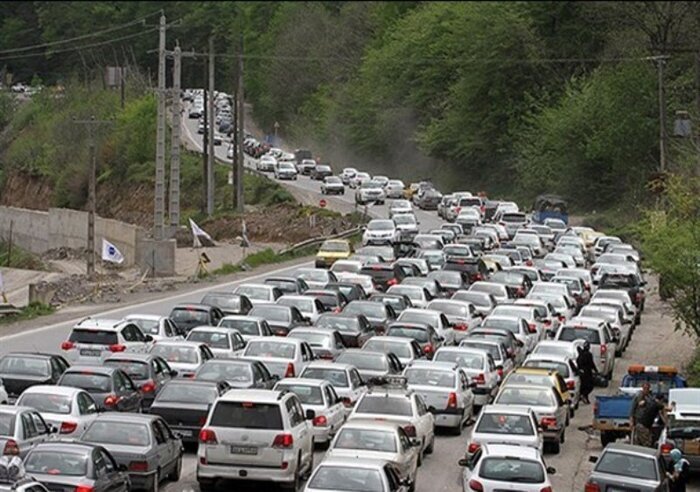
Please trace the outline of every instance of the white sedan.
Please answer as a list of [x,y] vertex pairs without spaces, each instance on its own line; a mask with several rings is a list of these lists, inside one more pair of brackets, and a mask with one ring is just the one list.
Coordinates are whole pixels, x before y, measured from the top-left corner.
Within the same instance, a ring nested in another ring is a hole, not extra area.
[[21,394],[16,403],[17,406],[35,408],[47,424],[55,428],[60,435],[66,436],[79,437],[98,415],[98,408],[92,396],[82,389],[64,386],[38,385],[27,389]]

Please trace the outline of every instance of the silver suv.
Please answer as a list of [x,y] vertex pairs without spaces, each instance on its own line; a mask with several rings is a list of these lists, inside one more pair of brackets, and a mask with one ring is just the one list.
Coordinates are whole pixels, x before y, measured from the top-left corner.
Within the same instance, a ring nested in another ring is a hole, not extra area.
[[131,352],[144,353],[148,352],[152,345],[153,339],[151,335],[144,335],[140,328],[134,322],[108,319],[85,318],[73,327],[67,340],[61,344],[61,348],[72,365],[100,365],[110,356],[114,353],[123,352]]
[[290,392],[266,390],[232,390],[218,398],[215,402],[200,433],[196,477],[202,492],[214,490],[219,479],[227,479],[275,482],[292,490],[298,489],[302,479],[307,479],[313,469],[313,429],[312,422],[316,415],[311,409],[305,413],[297,396]]

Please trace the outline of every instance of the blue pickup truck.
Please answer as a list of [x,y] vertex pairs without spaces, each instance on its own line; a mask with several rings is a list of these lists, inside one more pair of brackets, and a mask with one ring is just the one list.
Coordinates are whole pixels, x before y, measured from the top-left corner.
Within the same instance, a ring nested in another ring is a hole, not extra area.
[[[667,399],[671,388],[687,388],[686,380],[678,375],[677,368],[666,366],[649,366],[633,365],[628,368],[628,373],[623,378],[617,395],[606,395],[596,396],[594,407],[593,428],[600,432],[601,442],[603,447],[619,438],[627,437],[631,431],[630,413],[633,399],[645,382],[650,383],[652,393],[663,397]],[[655,429],[655,437],[659,435],[661,428],[657,425]]]

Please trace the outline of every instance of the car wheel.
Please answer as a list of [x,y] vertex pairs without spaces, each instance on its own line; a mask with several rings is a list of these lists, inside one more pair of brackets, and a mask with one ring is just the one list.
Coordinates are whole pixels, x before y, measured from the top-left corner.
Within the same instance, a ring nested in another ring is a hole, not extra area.
[[435,435],[433,433],[433,437],[431,439],[430,444],[426,447],[425,454],[432,454],[434,450],[435,439]]
[[167,479],[170,481],[174,482],[178,482],[180,478],[181,474],[182,466],[182,455],[180,455],[172,472],[168,475]]
[[159,491],[160,479],[160,470],[157,470],[153,478],[152,484],[146,489],[150,492],[157,492]]
[[550,449],[551,453],[555,454],[559,454],[561,450],[561,444],[558,440],[557,442],[554,442],[550,443]]

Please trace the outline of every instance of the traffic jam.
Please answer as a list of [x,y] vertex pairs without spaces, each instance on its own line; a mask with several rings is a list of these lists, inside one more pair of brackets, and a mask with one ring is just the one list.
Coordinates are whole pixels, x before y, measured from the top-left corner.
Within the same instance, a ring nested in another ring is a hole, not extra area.
[[[235,289],[209,292],[197,303],[182,303],[161,314],[132,313],[122,319],[90,317],[78,322],[54,352],[21,351],[6,353],[0,359],[0,482],[15,480],[11,490],[60,492],[153,491],[182,479],[183,458],[194,455],[199,491],[232,490],[234,482],[265,483],[255,490],[414,492],[422,468],[447,435],[461,436],[464,452],[453,457],[462,471],[458,479],[464,491],[485,492],[519,491],[553,492],[550,457],[566,452],[571,420],[582,406],[593,405],[592,428],[603,446],[585,483],[585,492],[683,491],[690,471],[700,468],[700,389],[689,387],[671,360],[666,366],[630,365],[617,390],[596,396],[598,388],[610,388],[616,361],[633,341],[644,312],[647,286],[639,252],[619,238],[569,224],[564,199],[542,195],[527,214],[511,201],[499,201],[468,192],[442,194],[428,181],[408,183],[347,168],[335,175],[330,165],[314,161],[309,151],[285,152],[248,138],[245,149],[260,171],[280,179],[307,177],[318,182],[322,194],[353,195],[357,205],[387,204],[388,215],[367,221],[356,244],[346,239],[329,239],[321,245],[314,260],[286,273],[239,283]],[[416,209],[438,214],[440,228],[423,229],[416,216]]]

